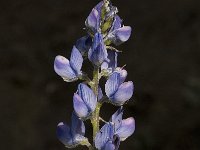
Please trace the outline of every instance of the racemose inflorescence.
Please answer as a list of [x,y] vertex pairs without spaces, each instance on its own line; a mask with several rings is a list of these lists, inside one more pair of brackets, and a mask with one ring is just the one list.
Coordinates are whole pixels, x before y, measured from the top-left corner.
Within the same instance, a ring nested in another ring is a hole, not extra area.
[[[124,26],[121,18],[117,15],[118,11],[116,7],[111,4],[110,0],[103,0],[94,7],[85,22],[87,34],[78,40],[77,41],[72,50],[70,60],[62,56],[56,56],[54,63],[54,71],[67,82],[71,82],[79,80],[83,80],[83,82],[79,84],[77,89],[73,97],[73,104],[74,110],[72,113],[70,125],[63,122],[60,122],[57,127],[57,138],[68,148],[75,148],[76,146],[83,145],[87,146],[91,150],[97,149],[100,150],[118,150],[119,148],[120,142],[132,135],[135,129],[135,121],[133,117],[123,119],[123,105],[129,101],[133,94],[134,86],[132,81],[125,81],[127,76],[127,71],[122,67],[117,67],[117,58],[120,52],[120,51],[112,46],[117,46],[128,40],[131,34],[131,26]],[[105,121],[100,116],[100,109],[105,101],[119,107],[119,109],[111,116],[109,121]],[[83,61],[88,59],[92,64],[94,69],[93,72],[93,77],[91,80],[82,70]],[[84,121],[87,120],[91,120],[93,131],[93,144],[90,144],[89,140],[85,136],[85,128]],[[105,88],[101,88],[99,82],[102,77],[106,78]],[[104,124],[100,129],[99,124],[100,120],[104,122]],[[101,90],[105,89],[105,93]]]

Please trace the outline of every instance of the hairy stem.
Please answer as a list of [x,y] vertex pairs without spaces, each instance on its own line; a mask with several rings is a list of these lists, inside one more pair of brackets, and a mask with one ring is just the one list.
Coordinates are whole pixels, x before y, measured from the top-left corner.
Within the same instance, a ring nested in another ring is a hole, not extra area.
[[[93,126],[93,144],[94,146],[94,141],[97,133],[99,130],[99,116],[101,104],[99,103],[98,102],[95,110],[93,113],[91,120],[91,122]],[[99,67],[95,66],[94,68],[93,77],[93,90],[96,96],[98,97],[99,80]]]

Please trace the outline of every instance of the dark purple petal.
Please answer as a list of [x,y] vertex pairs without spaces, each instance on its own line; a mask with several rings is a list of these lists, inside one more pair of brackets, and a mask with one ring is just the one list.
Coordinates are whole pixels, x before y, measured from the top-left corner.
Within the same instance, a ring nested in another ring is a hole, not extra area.
[[106,59],[107,61],[107,54],[108,56],[106,48],[104,44],[102,35],[100,33],[96,33],[94,39],[93,38],[93,43],[92,47],[89,51],[88,53],[88,57],[91,62],[97,66],[100,66]]
[[117,91],[114,95],[112,101],[114,104],[118,105],[122,105],[132,97],[134,88],[133,83],[132,81],[127,81],[129,82],[125,82],[120,85]]
[[73,137],[72,137],[70,129],[67,125],[62,122],[61,122],[57,125],[57,129],[56,131],[57,137],[65,146],[69,147],[73,147]]
[[72,79],[72,81],[77,80],[77,77],[75,73],[71,67],[69,61],[69,60],[64,57],[59,55],[60,56],[56,56],[54,63],[54,69],[57,74],[63,78],[65,78],[69,83]]
[[120,145],[120,138],[116,133],[113,137],[113,141],[112,139],[114,146],[115,144],[115,150],[118,150]]
[[121,141],[123,141],[134,133],[135,129],[135,122],[134,118],[131,117],[123,120],[122,119],[122,123],[120,127],[116,132],[116,133],[120,138]]
[[100,101],[103,97],[103,93],[101,87],[99,85],[98,92],[98,101]]
[[117,52],[113,51],[107,51],[108,55],[107,59],[108,57],[108,60],[104,61],[101,66],[101,70],[108,70],[109,69],[112,73],[114,71],[117,66],[117,56],[118,56]]
[[85,84],[81,83],[78,85],[78,94],[81,98],[91,113],[92,112],[95,110],[97,102],[97,98],[93,91]]
[[107,142],[110,140],[112,140],[114,135],[114,129],[112,124],[110,123],[106,123],[100,130],[96,135],[95,140],[95,147],[100,150],[104,148],[105,147]]
[[119,87],[120,85],[120,74],[116,72],[115,72],[111,75],[110,76],[105,85],[105,92],[108,97],[111,98],[115,93]]
[[71,118],[71,132],[73,137],[79,136],[80,135],[84,136],[85,134],[85,126],[82,120],[79,119],[77,115],[73,112]]
[[82,55],[85,55],[85,52],[86,54],[89,50],[92,44],[92,40],[90,36],[86,35],[88,36],[81,37],[81,38],[77,40],[76,45],[77,49],[81,52]]
[[118,56],[117,52],[110,50],[112,51],[108,51],[108,59],[110,60],[108,64],[108,68],[111,68],[113,72],[114,70],[117,66],[117,56]]
[[72,50],[71,56],[70,59],[70,64],[73,69],[76,73],[77,75],[81,73],[82,64],[83,62],[83,58],[81,54],[78,49],[74,46]]
[[73,99],[73,103],[74,109],[78,117],[83,118],[87,117],[89,115],[89,111],[88,108],[82,99],[79,95],[75,93]]

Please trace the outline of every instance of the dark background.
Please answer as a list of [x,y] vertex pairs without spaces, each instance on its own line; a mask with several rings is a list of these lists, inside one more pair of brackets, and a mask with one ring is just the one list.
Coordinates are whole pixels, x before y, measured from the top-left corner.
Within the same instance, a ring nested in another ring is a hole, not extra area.
[[[125,107],[125,118],[132,115],[136,120],[136,129],[135,134],[122,143],[120,149],[129,150],[200,150],[200,129],[200,28],[200,3],[196,0],[113,0],[114,5],[118,6],[120,12],[119,14],[124,20],[124,25],[129,25],[133,27],[133,32],[130,40],[118,48],[124,51],[119,57],[120,63],[120,67],[127,63],[128,79],[134,81],[135,87],[135,93],[133,98]],[[72,110],[72,97],[78,83],[67,83],[57,76],[53,69],[53,62],[56,55],[63,55],[69,58],[72,47],[76,40],[85,34],[83,29],[85,19],[98,1],[94,0],[0,0],[0,122],[0,150],[65,150],[64,146],[57,140],[55,133],[57,123],[61,121],[70,121],[70,117]],[[117,108],[107,104],[103,109],[101,114],[107,119]],[[90,123],[87,123],[87,134],[91,135]]]

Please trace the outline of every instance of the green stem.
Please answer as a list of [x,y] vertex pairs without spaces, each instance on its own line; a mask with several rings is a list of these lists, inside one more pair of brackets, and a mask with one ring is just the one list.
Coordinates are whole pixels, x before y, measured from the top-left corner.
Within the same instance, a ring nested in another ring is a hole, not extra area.
[[[94,111],[92,116],[91,121],[93,128],[93,144],[94,146],[94,141],[97,133],[99,130],[99,116],[101,105],[102,104],[98,103],[97,104],[95,111]],[[98,93],[99,77],[99,67],[95,66],[94,68],[93,77],[93,86],[92,88],[96,96],[98,97]]]
[[81,145],[83,145],[87,146],[89,150],[94,150],[94,149],[90,143],[89,142],[87,138],[85,141],[82,141]]

